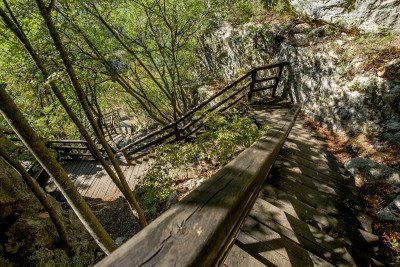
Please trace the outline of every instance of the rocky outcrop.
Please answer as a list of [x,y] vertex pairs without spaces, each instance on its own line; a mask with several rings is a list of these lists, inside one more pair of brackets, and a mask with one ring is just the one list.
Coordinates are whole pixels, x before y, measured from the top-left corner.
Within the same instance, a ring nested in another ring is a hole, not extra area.
[[0,159],[0,266],[18,266],[22,265],[33,266],[86,266],[94,264],[95,253],[97,246],[86,231],[72,210],[63,210],[55,200],[54,204],[62,215],[65,224],[73,245],[73,249],[69,254],[61,245],[56,230],[48,214],[24,183],[21,177]]
[[[299,24],[286,31],[286,35],[282,36],[284,26],[273,26],[265,24],[249,24],[235,28],[227,24],[222,27],[203,40],[202,51],[203,59],[201,64],[203,69],[216,72],[228,80],[238,77],[242,73],[254,66],[270,63],[276,61],[286,60],[291,63],[289,68],[285,71],[283,84],[280,88],[282,95],[291,97],[294,101],[302,103],[304,112],[327,126],[332,130],[349,135],[364,133],[370,136],[383,137],[395,144],[400,143],[400,85],[397,80],[378,76],[374,70],[366,71],[362,67],[364,60],[361,49],[361,57],[356,56],[345,62],[338,51],[350,51],[355,44],[354,37],[348,34],[335,32],[335,27],[327,24],[317,28],[306,23]],[[393,63],[386,66],[390,74],[395,76],[397,65]],[[335,38],[331,37],[333,31]]]
[[[398,100],[400,99],[400,84],[390,80],[382,78],[371,72],[367,72],[346,76],[347,68],[340,69],[341,62],[339,56],[332,47],[332,43],[328,43],[311,46],[298,47],[284,43],[276,59],[286,59],[291,62],[287,85],[291,96],[294,100],[303,104],[303,111],[318,121],[322,122],[332,130],[346,134],[351,133],[363,133],[377,136],[384,134],[389,141],[395,142],[395,136],[400,129],[400,108]],[[352,62],[347,67],[353,70],[357,68],[356,62]]]
[[377,216],[381,219],[389,221],[400,221],[400,196],[397,196],[390,204],[380,211],[378,212]]
[[277,45],[274,39],[274,36],[269,25],[265,24],[255,24],[249,23],[237,28],[236,28],[225,22],[223,26],[213,31],[205,38],[201,39],[201,46],[199,50],[199,55],[201,55],[200,70],[204,70],[205,74],[213,73],[217,76],[222,76],[224,79],[229,80],[236,78],[241,74],[250,68],[264,64],[272,59]]
[[345,165],[346,169],[348,170],[355,176],[357,180],[357,176],[361,176],[358,182],[356,181],[358,186],[363,186],[365,182],[374,183],[378,181],[382,181],[388,184],[393,188],[396,193],[400,193],[400,171],[366,158],[361,158],[359,157],[350,159]]
[[299,0],[290,0],[290,2],[297,12],[304,14],[313,19],[323,20],[332,23],[340,24],[348,28],[356,27],[361,30],[368,32],[390,31],[396,33],[400,33],[400,2],[396,0],[323,0],[319,1]]

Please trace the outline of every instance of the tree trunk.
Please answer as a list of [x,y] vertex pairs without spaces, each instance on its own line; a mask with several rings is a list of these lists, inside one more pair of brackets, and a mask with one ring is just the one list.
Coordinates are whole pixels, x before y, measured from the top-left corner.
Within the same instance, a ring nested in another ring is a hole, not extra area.
[[[94,157],[99,160],[107,173],[118,188],[124,195],[131,207],[135,207],[132,203],[132,198],[126,196],[126,191],[122,185],[120,180],[111,168],[107,163],[94,142],[89,133],[84,126],[78,117],[69,105],[68,103],[54,81],[53,80],[49,82],[49,84],[52,90],[64,108],[71,119],[77,127],[79,131],[84,138],[87,142],[88,147]],[[24,46],[34,61],[39,70],[41,71],[45,79],[48,79],[50,75],[43,63],[41,59],[36,52],[24,33],[16,20],[12,21],[0,7],[0,14],[6,26],[11,30]],[[141,225],[144,226],[143,219]],[[142,213],[142,218],[144,218],[144,214]],[[139,215],[140,218],[140,212]]]
[[53,40],[55,47],[59,53],[69,77],[72,85],[77,95],[83,109],[99,141],[102,145],[110,159],[111,162],[118,176],[123,188],[122,193],[123,193],[132,209],[137,211],[139,222],[142,228],[148,225],[143,211],[137,201],[127,182],[119,164],[115,157],[115,156],[100,129],[89,107],[85,93],[78,79],[67,52],[65,49],[58,32],[52,20],[50,11],[46,6],[42,0],[36,0],[37,5]]
[[19,173],[27,185],[40,202],[44,207],[49,214],[52,221],[56,228],[60,238],[63,242],[66,247],[71,248],[71,246],[65,226],[60,215],[55,208],[46,194],[40,187],[34,178],[32,178],[21,164],[15,159],[8,155],[7,151],[3,146],[2,141],[5,137],[0,133],[0,155],[4,160],[6,162]]
[[109,254],[116,249],[117,246],[113,240],[105,230],[92,212],[82,196],[79,194],[74,185],[64,170],[52,154],[46,147],[44,143],[31,127],[28,122],[5,90],[5,84],[0,84],[0,97],[1,101],[0,110],[6,120],[18,135],[25,145],[35,157],[40,164],[54,180],[56,184],[85,227],[105,253]]

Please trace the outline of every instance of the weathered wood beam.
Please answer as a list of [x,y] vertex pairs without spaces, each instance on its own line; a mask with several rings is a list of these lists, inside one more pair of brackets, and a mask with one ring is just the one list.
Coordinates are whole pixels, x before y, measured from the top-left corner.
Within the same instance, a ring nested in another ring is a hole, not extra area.
[[220,265],[235,240],[240,227],[251,208],[283,145],[294,123],[300,108],[296,106],[287,113],[277,125],[272,125],[272,129],[258,141],[244,151],[218,172],[189,194],[185,198],[163,214],[148,226],[128,241],[113,253],[97,264],[97,266],[151,266],[158,265],[167,266],[209,266]]

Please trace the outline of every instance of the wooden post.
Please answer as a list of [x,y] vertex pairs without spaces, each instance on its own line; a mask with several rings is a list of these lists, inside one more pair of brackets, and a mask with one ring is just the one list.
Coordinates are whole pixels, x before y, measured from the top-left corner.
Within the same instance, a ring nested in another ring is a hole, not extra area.
[[249,103],[251,103],[252,98],[254,90],[255,82],[256,84],[257,71],[255,70],[253,70],[251,74],[251,82],[249,87],[248,98]]
[[181,136],[180,135],[180,131],[178,127],[178,125],[179,124],[175,123],[173,129],[174,127],[174,132],[176,140],[180,140]]
[[123,156],[125,159],[127,164],[130,165],[131,165],[131,160],[130,160],[128,155],[127,154],[125,150],[121,151]]
[[272,90],[272,98],[275,98],[276,91],[279,84],[280,79],[283,71],[284,66],[279,66],[278,74],[276,79],[276,83]]

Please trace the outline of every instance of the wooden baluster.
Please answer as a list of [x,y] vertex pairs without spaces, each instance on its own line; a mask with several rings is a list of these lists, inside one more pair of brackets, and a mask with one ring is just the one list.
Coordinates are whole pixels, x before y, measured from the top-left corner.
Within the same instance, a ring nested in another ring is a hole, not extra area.
[[256,71],[252,71],[251,76],[251,82],[249,86],[248,99],[249,103],[251,103],[252,98],[254,90],[255,82],[256,84],[257,71],[255,70]]
[[276,79],[276,83],[273,88],[272,91],[272,97],[275,98],[276,91],[279,84],[279,80],[280,81],[283,70],[283,67],[285,66],[279,66],[278,74]]
[[180,140],[181,136],[180,135],[180,131],[178,127],[178,125],[179,124],[175,123],[173,129],[174,127],[174,132],[176,140]]

